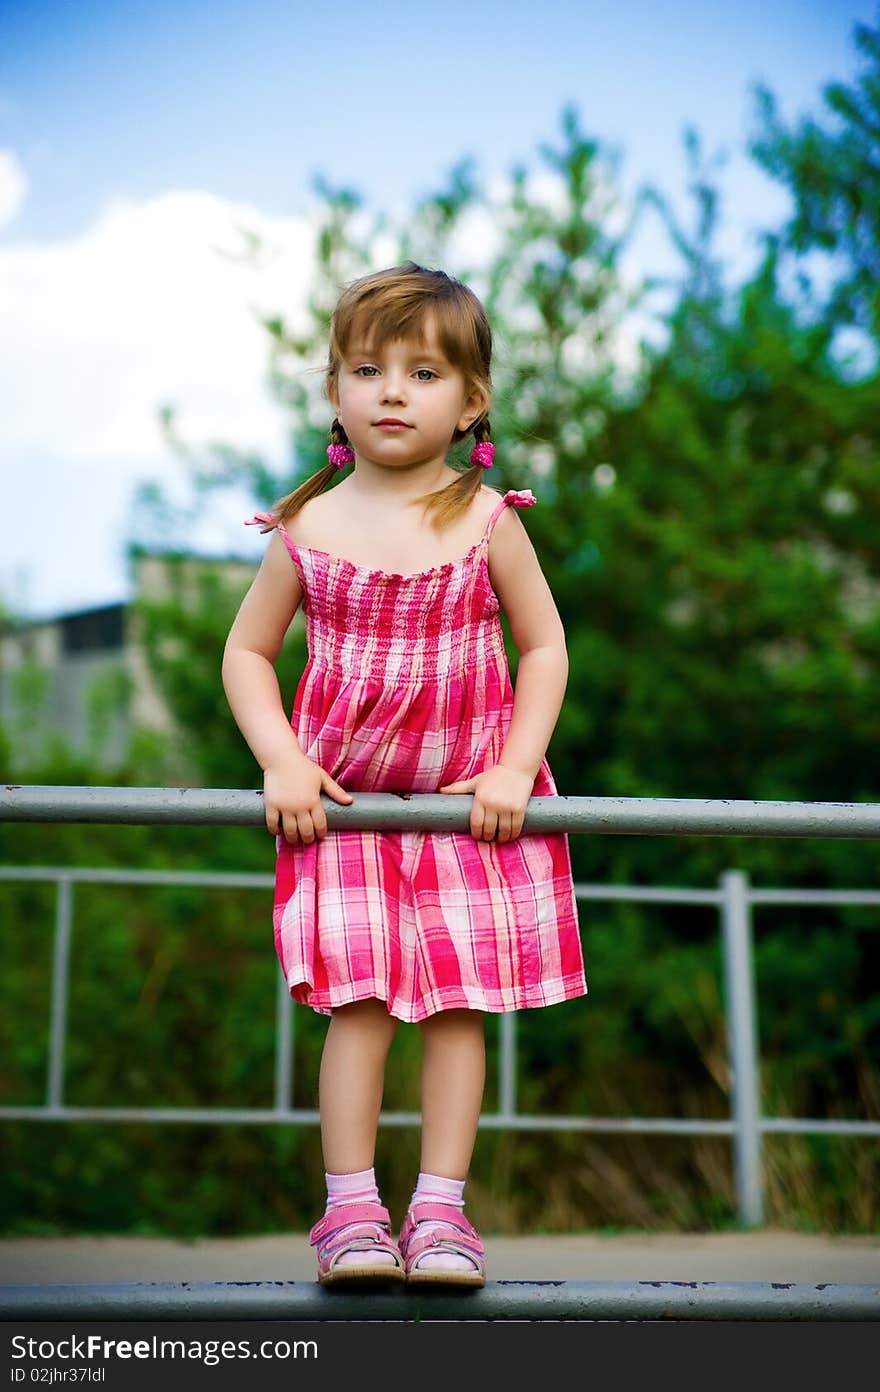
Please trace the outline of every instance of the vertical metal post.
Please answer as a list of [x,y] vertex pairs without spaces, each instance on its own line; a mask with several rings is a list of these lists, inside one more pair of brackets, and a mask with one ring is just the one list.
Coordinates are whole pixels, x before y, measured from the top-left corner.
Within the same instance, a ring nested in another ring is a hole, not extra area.
[[757,1226],[763,1222],[763,1197],[761,1167],[761,1141],[755,998],[750,909],[747,877],[742,871],[726,871],[720,877],[722,901],[721,906],[724,955],[724,974],[730,1074],[732,1086],[731,1108],[734,1127],[734,1162],[738,1217],[746,1225]]
[[499,1014],[499,1112],[505,1116],[514,1116],[516,1108],[516,1011],[510,1011]]
[[63,1107],[63,1087],[65,1042],[73,887],[71,879],[61,874],[57,880],[57,888],[50,1013],[50,1041],[47,1078],[47,1106],[50,1112]]
[[274,1110],[283,1112],[289,1110],[292,1104],[293,1062],[293,1026],[294,1018],[293,1003],[283,970],[279,970],[278,975],[276,1018],[275,1089]]

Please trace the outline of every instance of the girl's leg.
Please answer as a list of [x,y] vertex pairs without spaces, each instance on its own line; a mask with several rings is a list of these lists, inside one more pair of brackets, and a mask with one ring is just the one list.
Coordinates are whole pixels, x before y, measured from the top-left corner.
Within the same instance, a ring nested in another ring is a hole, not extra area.
[[367,1170],[374,1165],[376,1134],[384,1086],[384,1074],[387,1055],[399,1022],[389,1014],[383,1001],[373,998],[334,1009],[325,1040],[319,1074],[319,1102],[322,1142],[325,1170],[334,1174],[345,1174]]
[[[485,1043],[483,1014],[469,1010],[448,1010],[432,1015],[420,1025],[423,1038],[421,1172],[409,1207],[421,1203],[444,1204],[460,1212],[464,1209],[463,1192],[477,1131],[485,1080]],[[460,1279],[468,1283],[474,1280],[477,1263],[471,1256],[446,1251],[421,1253],[416,1259],[419,1273],[433,1272],[439,1280]],[[420,1219],[413,1234],[429,1233],[444,1226],[436,1220]]]
[[[325,1039],[319,1075],[319,1102],[323,1150],[328,1190],[327,1212],[352,1203],[380,1203],[373,1167],[377,1126],[383,1091],[386,1059],[398,1022],[388,1014],[384,1001],[370,999],[335,1009]],[[385,1249],[377,1229],[377,1244],[366,1253],[362,1246],[336,1256],[337,1268],[375,1269],[380,1272],[395,1265],[395,1256]],[[337,1229],[327,1241],[327,1247],[345,1237],[347,1231],[362,1238],[365,1232],[363,1223]],[[325,1250],[318,1239],[319,1269]]]
[[483,1013],[459,1008],[437,1012],[420,1023],[423,1045],[421,1080],[422,1125],[421,1171],[451,1179],[464,1180],[469,1168],[476,1136],[485,1083],[485,1038]]

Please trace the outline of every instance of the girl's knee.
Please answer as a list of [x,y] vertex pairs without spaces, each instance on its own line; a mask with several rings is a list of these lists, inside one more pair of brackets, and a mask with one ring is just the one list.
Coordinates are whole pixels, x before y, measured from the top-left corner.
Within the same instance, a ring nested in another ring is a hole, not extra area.
[[438,1035],[446,1033],[467,1033],[484,1035],[484,1012],[468,1009],[449,1009],[436,1012],[418,1023],[423,1036]]
[[343,1022],[347,1025],[385,1029],[386,1032],[395,1033],[399,1021],[389,1014],[386,1002],[378,998],[368,998],[333,1008],[331,1020],[337,1023]]
[[332,1012],[333,1019],[340,1016],[352,1016],[374,1014],[391,1018],[388,1011],[386,1002],[376,997],[372,997],[354,1001],[344,1005],[333,1007]]

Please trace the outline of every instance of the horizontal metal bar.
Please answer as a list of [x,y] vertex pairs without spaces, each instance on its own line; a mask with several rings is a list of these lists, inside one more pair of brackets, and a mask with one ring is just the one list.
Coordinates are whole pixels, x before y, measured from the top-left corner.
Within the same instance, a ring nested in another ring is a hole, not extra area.
[[[523,832],[562,831],[597,834],[698,835],[742,835],[768,837],[827,837],[880,839],[880,803],[829,803],[648,798],[533,796],[526,811]],[[265,825],[261,792],[254,790],[7,785],[0,789],[0,821],[231,825]],[[356,792],[351,805],[343,806],[322,794],[328,825],[332,830],[361,829],[468,831],[472,797],[458,795],[370,793]]]
[[860,890],[822,890],[755,888],[750,887],[748,893],[751,904],[853,904],[875,906],[880,905],[880,891]]
[[880,1122],[837,1120],[825,1120],[821,1121],[809,1119],[781,1118],[767,1118],[760,1122],[760,1129],[765,1132],[787,1134],[823,1134],[865,1136],[880,1136]]
[[[0,1120],[66,1121],[77,1120],[122,1122],[280,1124],[318,1124],[320,1112],[311,1109],[205,1108],[151,1108],[4,1106],[0,1108]],[[639,1134],[730,1135],[734,1124],[728,1119],[711,1120],[664,1118],[611,1118],[565,1117],[508,1113],[485,1113],[479,1119],[479,1127],[487,1129],[507,1129],[525,1131],[584,1131]],[[395,1127],[420,1126],[422,1120],[420,1112],[382,1112],[379,1119],[380,1125]]]
[[[65,1106],[60,1108],[12,1105],[0,1107],[0,1120],[28,1120],[48,1122],[101,1121],[127,1123],[164,1123],[295,1124],[315,1124],[319,1119],[318,1111],[302,1109],[248,1108],[175,1108],[87,1107]],[[392,1114],[382,1118],[382,1122],[391,1126],[417,1124],[407,1114]]]
[[[255,872],[167,871],[39,866],[0,866],[0,881],[54,881],[62,877],[81,883],[129,884],[238,888],[273,888],[275,875]],[[656,887],[617,885],[588,885],[575,883],[575,897],[593,900],[623,900],[638,899],[644,901],[717,905],[722,897],[719,890],[672,886]]]
[[460,1292],[373,1289],[368,1292],[327,1291],[315,1282],[217,1282],[15,1285],[0,1287],[0,1319],[5,1321],[208,1320],[375,1320],[420,1321],[460,1319],[497,1320],[650,1320],[875,1321],[880,1319],[880,1285],[673,1281],[611,1282],[531,1281],[489,1281],[483,1290]]
[[574,884],[576,898],[593,901],[612,900],[628,901],[635,900],[647,902],[719,906],[724,899],[721,890],[706,888],[700,889],[682,886],[644,886],[621,884]]
[[169,871],[39,866],[27,867],[1,866],[0,881],[52,881],[66,879],[72,882],[122,885],[133,884],[178,887],[255,888],[262,889],[274,887],[274,875],[270,873],[190,871]]
[[605,1133],[707,1135],[731,1135],[735,1126],[731,1119],[631,1118],[565,1116],[497,1112],[480,1116],[479,1125],[492,1129],[507,1129],[525,1131],[569,1131]]
[[[318,1124],[320,1112],[310,1109],[240,1108],[134,1108],[8,1105],[0,1107],[0,1120],[70,1121],[75,1120],[122,1122],[276,1124]],[[481,1128],[526,1131],[571,1131],[604,1133],[706,1135],[732,1135],[735,1125],[730,1119],[619,1118],[535,1115],[499,1112],[483,1114],[478,1121]],[[846,1136],[880,1136],[880,1122],[797,1118],[762,1118],[758,1123],[760,1131],[781,1134],[826,1134]],[[390,1112],[379,1115],[382,1126],[403,1127],[421,1125],[421,1114],[417,1112]]]

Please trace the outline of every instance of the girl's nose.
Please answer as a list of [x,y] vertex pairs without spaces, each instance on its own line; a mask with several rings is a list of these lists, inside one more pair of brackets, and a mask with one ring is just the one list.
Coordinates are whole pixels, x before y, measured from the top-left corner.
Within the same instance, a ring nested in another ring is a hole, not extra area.
[[405,394],[404,376],[389,372],[384,377],[383,383],[382,400],[402,400]]

